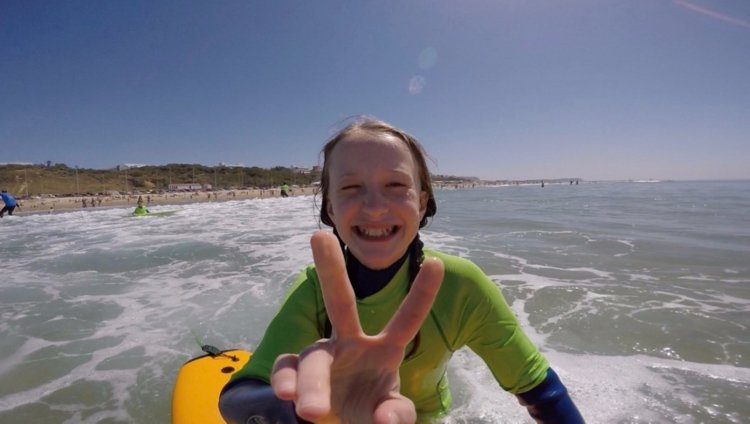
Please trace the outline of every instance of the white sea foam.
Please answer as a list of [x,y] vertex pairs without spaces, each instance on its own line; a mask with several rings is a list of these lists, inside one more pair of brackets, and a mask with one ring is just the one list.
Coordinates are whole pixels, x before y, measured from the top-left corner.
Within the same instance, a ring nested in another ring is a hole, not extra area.
[[[0,245],[5,278],[0,282],[0,422],[18,422],[20,418],[66,423],[129,422],[169,422],[169,395],[180,363],[200,353],[195,339],[222,347],[254,348],[294,277],[312,260],[308,238],[318,227],[315,204],[311,196],[283,199],[261,199],[223,203],[162,206],[153,210],[178,210],[172,216],[133,218],[125,208],[26,216],[0,222],[0,237],[14,242]],[[666,205],[676,205],[675,183],[656,186],[622,185],[606,199],[606,184],[581,186],[575,190],[590,190],[578,200],[591,206],[583,216],[564,192],[506,188],[481,190],[486,197],[497,193],[498,199],[484,201],[474,191],[446,190],[435,223],[421,232],[427,247],[466,257],[480,265],[503,290],[523,328],[561,376],[589,422],[741,422],[750,412],[743,404],[750,385],[746,343],[750,272],[745,258],[750,246],[741,246],[739,251],[716,251],[670,232],[675,211],[660,210],[620,219],[621,211],[645,198],[661,197]],[[514,397],[501,391],[479,358],[461,349],[449,366],[456,406],[446,423],[532,422]],[[734,236],[738,228],[721,223],[742,220],[709,216],[702,226],[717,238]],[[715,214],[739,210],[726,205],[717,207]],[[619,203],[624,190],[631,190],[629,203]],[[720,204],[713,200],[686,202],[692,204]]]

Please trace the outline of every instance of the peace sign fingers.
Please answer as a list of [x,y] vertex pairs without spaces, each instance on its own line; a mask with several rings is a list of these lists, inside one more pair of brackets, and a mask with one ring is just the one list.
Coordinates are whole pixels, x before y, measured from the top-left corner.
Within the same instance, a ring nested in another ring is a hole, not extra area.
[[338,240],[334,234],[323,231],[318,231],[311,237],[311,244],[314,260],[320,283],[323,297],[329,319],[337,337],[342,338],[350,338],[360,336],[362,332],[356,306],[354,291],[348,279],[344,257]]
[[397,345],[405,346],[415,337],[432,306],[443,280],[444,268],[443,262],[436,258],[427,258],[423,263],[419,272],[409,292],[399,308],[381,333],[386,339]]

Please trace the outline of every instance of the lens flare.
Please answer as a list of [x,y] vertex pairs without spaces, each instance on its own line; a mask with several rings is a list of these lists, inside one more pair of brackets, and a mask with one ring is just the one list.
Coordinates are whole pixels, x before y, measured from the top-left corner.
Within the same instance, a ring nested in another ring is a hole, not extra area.
[[438,54],[436,49],[432,47],[427,47],[421,51],[419,55],[418,60],[419,67],[423,70],[427,70],[435,66],[437,61]]
[[426,81],[424,77],[420,75],[415,75],[409,80],[408,90],[411,95],[418,95],[423,91],[426,84]]

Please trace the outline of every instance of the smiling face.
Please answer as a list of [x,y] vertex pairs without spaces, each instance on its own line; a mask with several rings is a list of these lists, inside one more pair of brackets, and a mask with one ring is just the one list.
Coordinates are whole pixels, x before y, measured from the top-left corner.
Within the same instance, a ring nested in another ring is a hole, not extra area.
[[380,133],[356,132],[347,136],[336,144],[328,158],[328,191],[327,212],[339,235],[350,251],[362,264],[372,269],[383,269],[391,265],[403,255],[416,235],[426,210],[428,195],[421,186],[418,167],[406,143],[390,134]]

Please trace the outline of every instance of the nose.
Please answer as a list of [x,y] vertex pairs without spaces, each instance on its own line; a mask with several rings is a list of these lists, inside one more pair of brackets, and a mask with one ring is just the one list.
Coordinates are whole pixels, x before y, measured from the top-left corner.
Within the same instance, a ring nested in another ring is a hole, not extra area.
[[378,190],[368,190],[365,194],[363,200],[363,210],[367,213],[374,216],[381,215],[385,213],[388,209],[388,199]]

